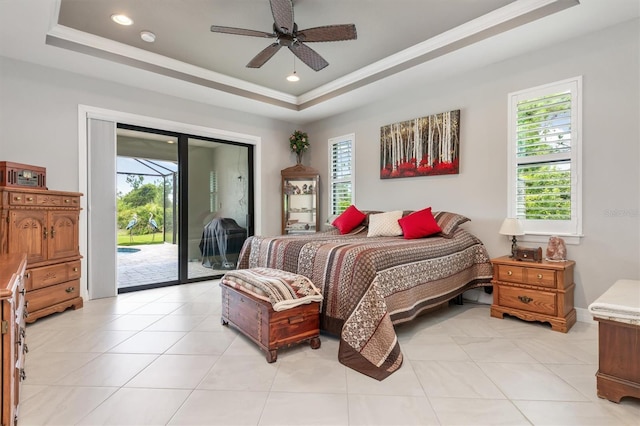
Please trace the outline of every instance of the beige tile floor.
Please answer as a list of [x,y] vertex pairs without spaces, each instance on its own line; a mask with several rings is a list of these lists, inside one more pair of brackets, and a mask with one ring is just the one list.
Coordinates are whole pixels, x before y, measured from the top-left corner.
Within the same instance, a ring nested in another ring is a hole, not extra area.
[[578,323],[566,334],[551,331],[549,326],[507,318],[502,320],[489,317],[489,306],[470,303],[435,312],[396,329],[405,358],[402,368],[381,383],[343,366],[337,361],[338,339],[322,335],[322,347],[314,351],[305,344],[280,351],[277,363],[267,364],[263,352],[231,328],[220,326],[220,293],[217,280],[124,294],[114,298],[86,301],[84,308],[41,319],[28,327],[27,379],[22,388],[19,425],[440,425],[640,425],[640,400],[624,399],[620,405],[596,398],[594,375],[597,369],[597,326],[593,323]]

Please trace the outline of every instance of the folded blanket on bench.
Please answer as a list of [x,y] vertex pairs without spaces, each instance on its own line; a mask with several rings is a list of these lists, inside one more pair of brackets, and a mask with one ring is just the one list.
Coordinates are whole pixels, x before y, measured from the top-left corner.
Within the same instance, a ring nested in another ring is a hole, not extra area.
[[228,271],[222,278],[223,283],[240,291],[251,294],[260,299],[270,302],[275,312],[292,308],[303,304],[322,301],[323,297],[321,293],[307,277],[289,272],[270,268],[260,267],[256,268]]
[[640,325],[640,281],[636,280],[618,280],[604,293],[588,307],[589,312],[595,317],[609,319],[614,321],[623,322]]

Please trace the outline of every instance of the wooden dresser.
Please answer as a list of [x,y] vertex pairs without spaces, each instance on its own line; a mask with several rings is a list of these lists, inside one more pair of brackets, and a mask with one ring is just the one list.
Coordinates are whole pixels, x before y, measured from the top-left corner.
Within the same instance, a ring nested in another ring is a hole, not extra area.
[[82,307],[83,301],[80,295],[81,258],[79,250],[79,231],[80,193],[26,188],[0,188],[0,253],[27,253],[27,267],[25,283],[28,311],[27,322],[32,322],[39,318],[71,307],[75,309]]
[[0,328],[1,370],[1,384],[2,402],[0,418],[2,426],[17,425],[20,388],[21,381],[26,377],[24,370],[24,356],[27,350],[25,324],[24,276],[27,263],[26,254],[0,255],[0,298],[1,324]]
[[493,281],[493,303],[491,307],[491,317],[503,318],[506,313],[527,321],[538,321],[551,323],[552,330],[566,332],[576,323],[576,312],[574,308],[574,291],[575,285],[573,279],[574,261],[553,262],[545,261],[540,262],[520,261],[505,256],[492,260],[494,272]]

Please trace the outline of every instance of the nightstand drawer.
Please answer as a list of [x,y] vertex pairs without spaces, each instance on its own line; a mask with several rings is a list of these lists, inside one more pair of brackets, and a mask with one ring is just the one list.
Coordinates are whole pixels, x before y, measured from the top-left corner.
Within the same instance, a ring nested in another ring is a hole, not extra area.
[[498,265],[498,274],[497,281],[503,281],[519,283],[523,283],[524,281],[525,268],[516,266],[506,265]]
[[556,294],[551,292],[546,292],[502,285],[499,288],[499,305],[516,309],[553,316],[557,314]]
[[526,283],[528,284],[545,287],[554,288],[556,287],[556,272],[552,270],[544,269],[531,268],[527,268],[526,275]]

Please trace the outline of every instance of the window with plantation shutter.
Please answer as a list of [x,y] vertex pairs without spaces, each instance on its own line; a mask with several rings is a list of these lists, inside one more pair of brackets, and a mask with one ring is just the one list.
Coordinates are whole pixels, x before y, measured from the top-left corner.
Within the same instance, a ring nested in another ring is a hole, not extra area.
[[543,235],[579,236],[581,232],[581,172],[580,168],[581,126],[581,76],[571,79],[510,94],[509,99],[509,173],[508,216],[521,218],[526,234]]
[[355,134],[351,134],[335,138],[329,139],[329,209],[329,215],[337,215],[341,213],[354,202],[354,160],[355,156],[354,152],[355,138]]

